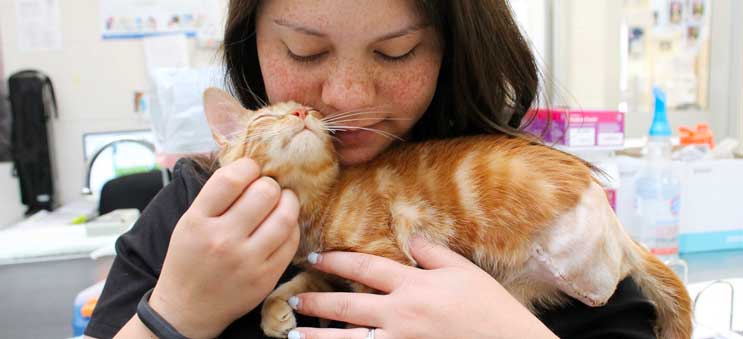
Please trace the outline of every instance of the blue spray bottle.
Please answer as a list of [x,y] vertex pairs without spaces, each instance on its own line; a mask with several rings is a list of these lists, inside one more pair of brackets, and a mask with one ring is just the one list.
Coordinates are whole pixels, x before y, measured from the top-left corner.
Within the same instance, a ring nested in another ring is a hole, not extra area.
[[683,279],[686,274],[685,263],[678,258],[680,217],[680,181],[673,171],[671,157],[672,148],[671,137],[671,129],[667,118],[666,105],[666,94],[656,86],[653,91],[655,99],[654,117],[650,128],[644,166],[637,175],[635,183],[636,207],[640,224],[640,241],[647,246],[650,251],[659,257],[670,266],[682,266],[684,274]]

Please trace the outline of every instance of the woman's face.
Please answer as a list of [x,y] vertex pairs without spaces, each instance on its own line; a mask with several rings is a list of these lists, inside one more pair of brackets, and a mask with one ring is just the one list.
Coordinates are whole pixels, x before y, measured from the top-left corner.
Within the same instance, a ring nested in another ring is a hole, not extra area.
[[[401,137],[405,136],[426,110],[434,94],[442,57],[439,35],[418,11],[413,0],[265,0],[260,6],[256,21],[258,56],[267,94],[271,102],[292,100],[314,107],[327,117],[336,115],[338,125],[375,129]],[[365,130],[352,128],[336,134],[335,147],[342,164],[348,165],[361,163],[372,159],[392,143],[393,139]],[[342,119],[340,113],[363,111],[369,114],[350,115]]]

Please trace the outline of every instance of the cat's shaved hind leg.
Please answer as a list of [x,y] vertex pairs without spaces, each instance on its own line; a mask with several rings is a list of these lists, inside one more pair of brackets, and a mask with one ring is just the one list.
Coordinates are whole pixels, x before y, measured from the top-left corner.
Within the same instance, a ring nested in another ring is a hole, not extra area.
[[281,285],[272,292],[264,301],[261,313],[261,327],[267,336],[278,338],[286,338],[290,330],[294,329],[297,325],[294,311],[289,304],[289,298],[298,294],[308,292],[328,292],[333,291],[332,286],[326,282],[322,275],[318,273],[308,272],[302,272],[289,281]]

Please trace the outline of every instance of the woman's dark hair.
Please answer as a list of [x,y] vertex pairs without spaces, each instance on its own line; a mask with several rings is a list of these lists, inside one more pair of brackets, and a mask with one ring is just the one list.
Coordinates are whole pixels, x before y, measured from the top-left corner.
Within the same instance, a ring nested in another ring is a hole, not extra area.
[[[533,54],[515,22],[507,0],[416,0],[420,9],[443,37],[444,53],[436,91],[429,109],[413,128],[412,135],[414,140],[434,139],[486,133],[504,133],[517,136],[522,119],[536,98],[539,85],[539,74]],[[231,90],[247,108],[256,108],[267,100],[262,76],[259,65],[255,33],[255,20],[259,0],[230,0],[223,47],[226,74]]]

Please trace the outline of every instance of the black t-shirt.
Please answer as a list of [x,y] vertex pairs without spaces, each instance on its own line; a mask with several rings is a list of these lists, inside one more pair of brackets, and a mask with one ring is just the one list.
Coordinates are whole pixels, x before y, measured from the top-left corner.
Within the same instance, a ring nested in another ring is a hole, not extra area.
[[[175,165],[173,181],[159,192],[130,231],[121,236],[116,243],[117,253],[103,291],[85,333],[86,335],[102,339],[112,338],[135,313],[137,303],[143,294],[154,286],[160,273],[174,227],[196,196],[203,184],[202,177],[191,160],[182,159]],[[542,312],[540,318],[552,331],[562,338],[654,338],[653,329],[655,310],[649,300],[641,294],[637,285],[629,278],[620,283],[614,295],[604,307],[592,308],[574,300],[564,308]],[[265,338],[260,328],[260,305],[229,326],[219,338]],[[280,283],[290,280],[300,270],[290,266],[281,278]],[[316,319],[299,316],[298,321],[301,326],[319,326]]]

